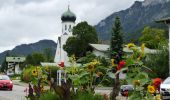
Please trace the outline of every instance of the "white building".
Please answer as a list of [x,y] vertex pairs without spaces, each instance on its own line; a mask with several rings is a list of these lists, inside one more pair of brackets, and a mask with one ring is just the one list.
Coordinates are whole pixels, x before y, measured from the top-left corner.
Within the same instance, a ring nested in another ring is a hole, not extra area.
[[[109,51],[110,45],[102,44],[88,44],[93,48],[93,52],[92,50],[93,54],[96,54],[94,55],[99,56],[103,57],[108,58],[109,54]],[[158,51],[154,49],[150,49],[145,47],[144,52],[147,54],[153,54],[157,52]],[[125,52],[128,56],[128,54],[132,54],[134,52],[126,46],[123,48],[124,53]],[[139,49],[141,48],[139,47],[138,47]]]
[[21,74],[22,70],[19,65],[21,64],[19,63],[23,63],[25,61],[25,57],[6,57],[6,61],[8,64],[7,75],[20,74]]
[[55,63],[59,64],[64,63],[65,66],[69,66],[69,59],[66,51],[63,50],[63,45],[66,44],[67,39],[71,36],[73,36],[72,34],[72,30],[75,25],[76,15],[70,11],[69,7],[68,5],[68,10],[62,14],[61,18],[62,22],[62,35],[58,37],[57,46],[56,52],[54,60]]

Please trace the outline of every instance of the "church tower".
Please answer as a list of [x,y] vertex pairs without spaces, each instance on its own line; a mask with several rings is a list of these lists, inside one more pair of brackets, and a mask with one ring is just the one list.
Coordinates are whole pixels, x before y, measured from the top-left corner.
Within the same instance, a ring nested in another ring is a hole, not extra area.
[[71,13],[70,9],[68,5],[68,10],[62,14],[61,18],[62,22],[62,34],[59,38],[58,36],[57,46],[56,53],[55,57],[54,62],[60,64],[65,64],[63,65],[69,66],[69,59],[66,51],[64,51],[63,46],[64,45],[65,45],[67,40],[71,35],[72,37],[72,30],[75,25],[76,17],[76,16],[72,11]]

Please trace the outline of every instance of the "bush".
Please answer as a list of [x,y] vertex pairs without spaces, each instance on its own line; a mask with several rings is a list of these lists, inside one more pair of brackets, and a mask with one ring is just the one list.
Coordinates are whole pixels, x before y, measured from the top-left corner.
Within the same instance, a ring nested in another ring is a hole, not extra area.
[[[36,67],[34,66],[28,66],[30,67],[25,68],[22,73],[21,76],[21,80],[25,82],[29,82],[34,78],[32,72],[32,71],[36,69]],[[41,73],[43,72],[39,73],[39,74],[43,74]],[[40,68],[40,70],[41,70],[41,69]]]
[[31,80],[31,78],[32,74],[30,74],[33,68],[31,67],[27,67],[29,68],[25,68],[22,73],[21,78],[22,81],[26,82],[30,82]]
[[19,74],[15,74],[10,76],[11,80],[13,80],[20,79],[21,75]]
[[104,100],[104,97],[103,96],[99,94],[95,94],[88,92],[80,92],[78,93],[77,94],[75,100]]
[[39,100],[61,100],[58,95],[52,92],[48,92],[46,93],[41,95]]
[[[48,74],[49,75],[52,76],[50,77],[56,79],[57,77],[57,70],[59,70],[59,67],[55,66],[45,66],[47,67],[42,67],[43,70],[47,70],[46,71]],[[51,75],[49,73],[51,72]]]

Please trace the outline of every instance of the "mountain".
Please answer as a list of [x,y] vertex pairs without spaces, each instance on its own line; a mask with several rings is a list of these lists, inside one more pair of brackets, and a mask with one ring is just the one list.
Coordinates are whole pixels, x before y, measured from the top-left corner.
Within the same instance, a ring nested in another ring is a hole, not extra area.
[[0,54],[0,64],[4,61],[6,54],[12,55],[15,56],[27,56],[29,54],[36,53],[34,52],[43,53],[43,51],[47,48],[51,48],[53,56],[54,54],[55,56],[55,53],[57,45],[54,41],[50,40],[40,40],[39,42],[28,44],[23,44],[15,47],[14,49],[5,51],[1,53]]
[[143,30],[144,26],[153,26],[158,28],[161,27],[165,27],[165,25],[163,24],[158,24],[154,22],[156,20],[165,17],[170,16],[170,0],[146,0],[144,1],[137,1],[129,8],[128,9],[117,12],[114,13],[109,16],[101,21],[96,25],[95,26],[96,29],[100,40],[107,41],[111,40],[110,39],[110,33],[112,29],[112,26],[114,22],[115,17],[118,16],[120,17],[124,31],[124,35],[126,43],[127,42],[129,42],[133,40],[138,39],[141,35],[141,31]]

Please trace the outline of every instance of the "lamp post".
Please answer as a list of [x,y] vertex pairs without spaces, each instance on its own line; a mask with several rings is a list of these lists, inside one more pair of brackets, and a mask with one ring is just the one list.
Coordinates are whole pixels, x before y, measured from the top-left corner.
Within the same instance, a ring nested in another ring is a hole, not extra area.
[[168,26],[169,30],[169,44],[168,42],[169,50],[169,77],[170,75],[170,17],[166,17],[168,18],[164,18],[156,21],[156,22],[161,23],[159,22],[164,23]]

